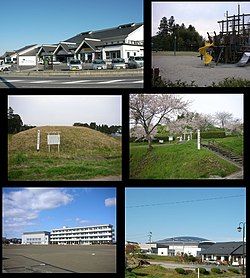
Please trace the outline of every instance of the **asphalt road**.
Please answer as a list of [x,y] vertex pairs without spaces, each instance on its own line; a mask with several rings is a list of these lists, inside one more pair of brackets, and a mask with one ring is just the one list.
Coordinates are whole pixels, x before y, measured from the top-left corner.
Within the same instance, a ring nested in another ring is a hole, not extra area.
[[36,76],[22,76],[10,77],[6,76],[0,76],[0,88],[143,88],[143,77],[139,76],[110,76],[106,77],[102,76],[76,76],[72,77],[66,76],[42,76],[44,77]]
[[[226,270],[228,269],[228,266],[222,266],[224,265],[217,266],[213,264],[187,264],[183,263],[169,262],[160,262],[150,261],[149,259],[150,264],[155,265],[161,265],[162,267],[169,268],[177,268],[179,267],[185,269],[189,269],[194,270],[199,267],[200,268],[205,268],[210,271],[211,271],[211,268],[215,268],[215,267],[220,269],[223,270],[223,269]],[[236,269],[238,269],[237,267]]]
[[3,257],[2,261],[4,272],[13,273],[90,273],[116,273],[116,246],[114,245],[106,246],[108,245],[91,245],[87,246],[77,245],[22,245],[13,245],[11,246],[4,246],[2,250],[3,252]]

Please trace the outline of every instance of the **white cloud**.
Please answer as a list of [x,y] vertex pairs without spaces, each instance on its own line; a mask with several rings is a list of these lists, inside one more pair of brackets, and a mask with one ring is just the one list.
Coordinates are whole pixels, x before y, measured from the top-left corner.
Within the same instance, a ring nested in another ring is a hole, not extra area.
[[5,231],[6,231],[14,227],[23,227],[36,224],[33,222],[33,220],[37,219],[41,211],[46,210],[52,209],[70,203],[73,199],[72,195],[67,194],[60,189],[52,188],[25,188],[17,191],[13,191],[8,193],[3,193],[3,211],[4,227]]
[[77,217],[75,220],[76,220],[77,224],[85,224],[91,222],[88,220],[82,219]]
[[112,206],[116,206],[116,197],[112,197],[114,198],[109,198],[105,199],[105,206],[107,207]]

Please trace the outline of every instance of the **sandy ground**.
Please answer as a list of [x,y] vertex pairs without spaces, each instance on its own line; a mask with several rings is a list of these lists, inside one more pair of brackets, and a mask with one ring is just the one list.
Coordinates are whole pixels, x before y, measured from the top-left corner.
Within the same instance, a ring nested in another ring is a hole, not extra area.
[[212,85],[212,81],[213,82],[217,83],[228,77],[242,78],[250,80],[250,65],[243,67],[238,67],[232,64],[218,64],[217,67],[213,61],[209,66],[204,66],[204,64],[199,57],[195,56],[171,56],[157,55],[157,53],[153,53],[152,60],[152,67],[158,67],[160,70],[160,74],[163,80],[175,82],[180,79],[183,83],[185,81],[190,84],[192,80],[200,87],[208,86]]
[[55,245],[41,246],[28,245],[24,246],[20,245],[11,245],[9,246],[4,246],[2,250],[3,261],[3,268],[6,272],[17,273],[19,272],[32,273],[36,272],[41,273],[116,273],[116,245],[109,246],[105,245],[87,246],[73,245],[59,246]]

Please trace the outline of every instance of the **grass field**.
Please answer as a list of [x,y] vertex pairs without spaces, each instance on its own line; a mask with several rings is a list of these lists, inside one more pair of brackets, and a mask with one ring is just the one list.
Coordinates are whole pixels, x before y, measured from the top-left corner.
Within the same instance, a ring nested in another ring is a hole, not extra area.
[[237,155],[243,156],[243,137],[241,136],[238,137],[234,137],[218,138],[211,140],[213,141],[224,149],[228,150]]
[[[31,129],[14,135],[9,137],[8,160],[8,176],[9,180],[82,180],[99,177],[112,176],[117,176],[121,175],[121,140],[115,139],[102,133],[87,128],[79,127],[40,127],[41,133],[41,144],[39,153],[36,149],[37,128]],[[48,132],[54,131],[52,130],[60,131],[61,139],[60,152],[57,151],[57,146],[51,146],[51,152],[48,151],[47,141],[46,137]]]
[[[149,266],[141,267],[134,269],[130,272],[126,270],[125,277],[128,278],[140,277],[157,278],[178,278],[182,277],[189,278],[196,278],[198,274],[193,271],[190,273],[184,275],[176,273],[177,272],[173,269],[167,269],[161,266],[157,265],[151,265]],[[241,275],[232,273],[227,271],[221,274],[214,274],[210,272],[209,275],[206,275],[200,274],[200,277],[218,278],[219,277],[223,278],[226,277],[230,278],[231,277],[244,277]]]
[[11,245],[2,247],[3,255],[3,268],[6,272],[13,273],[27,272],[32,273],[36,272],[43,273],[116,273],[116,245],[91,245],[87,246],[79,245],[24,245]]
[[133,145],[130,146],[130,178],[135,179],[191,179],[208,178],[211,176],[217,176],[224,177],[235,172],[240,169],[238,167],[219,157],[212,152],[206,149],[197,150],[196,143],[196,139],[182,144],[172,143],[174,144],[154,145],[154,146],[152,151],[148,152],[147,147],[142,145],[137,146]]

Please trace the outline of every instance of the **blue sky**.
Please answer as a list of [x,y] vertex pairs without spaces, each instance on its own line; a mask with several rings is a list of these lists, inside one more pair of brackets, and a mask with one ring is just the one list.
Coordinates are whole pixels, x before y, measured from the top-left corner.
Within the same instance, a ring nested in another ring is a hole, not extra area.
[[[195,236],[217,241],[233,241],[242,240],[242,235],[236,229],[241,221],[246,221],[246,189],[242,187],[234,188],[144,188],[127,188],[125,201],[126,205],[126,240],[136,241],[142,243],[148,241],[148,234],[152,231],[152,241],[154,241],[170,237],[185,236]],[[229,197],[231,196],[240,196],[238,197]],[[210,200],[202,200],[203,199],[212,199]]]
[[114,27],[118,25],[133,22],[143,22],[143,0],[108,0],[104,1],[100,0],[94,0],[90,1],[82,0],[45,0],[41,1],[35,0],[13,0],[9,1],[3,0],[1,3],[1,25],[0,48],[0,55],[4,54],[4,52],[18,49],[30,44],[44,44],[57,43],[84,31],[97,30]]
[[3,236],[7,236],[7,238],[17,237],[20,238],[23,232],[32,231],[50,231],[54,228],[60,228],[64,226],[73,227],[85,226],[103,224],[113,224],[116,233],[116,188],[32,188],[3,188]]

